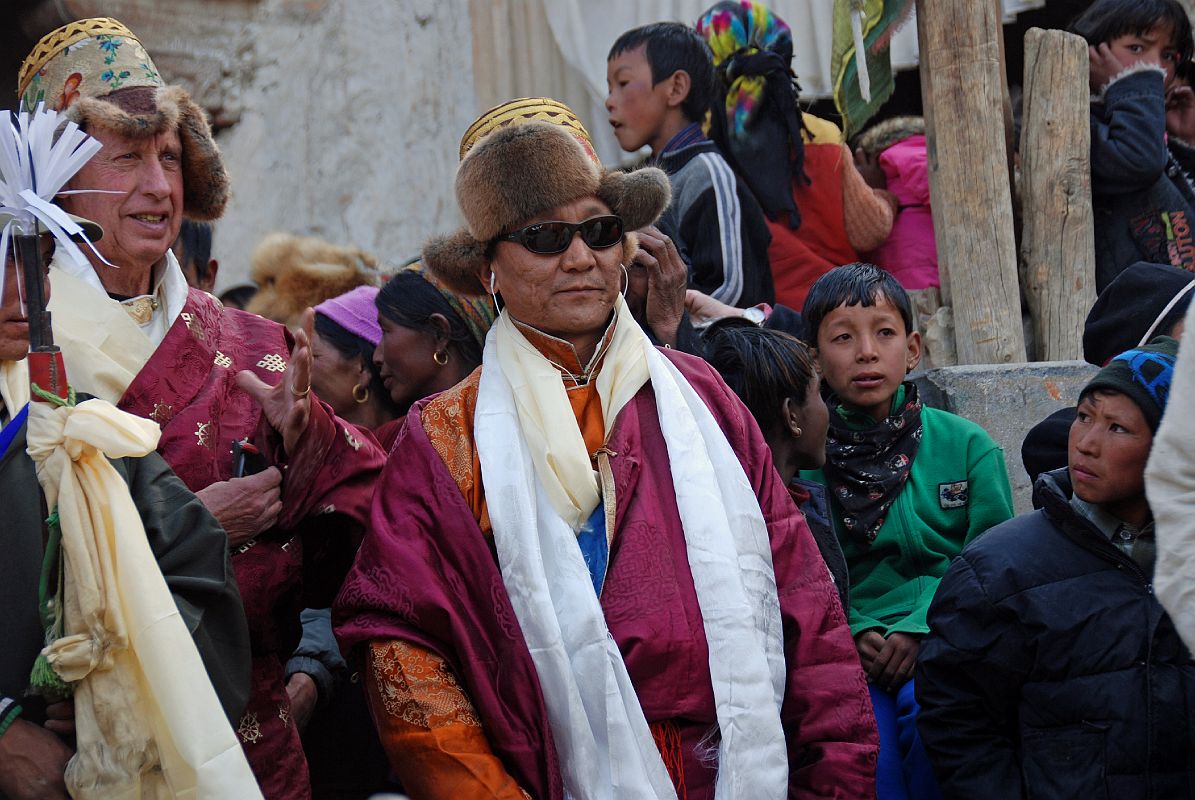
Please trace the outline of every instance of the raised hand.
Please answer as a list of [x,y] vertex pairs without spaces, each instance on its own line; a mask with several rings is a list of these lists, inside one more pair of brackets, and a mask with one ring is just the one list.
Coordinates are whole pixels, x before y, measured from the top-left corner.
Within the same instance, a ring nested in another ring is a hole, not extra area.
[[236,380],[239,387],[257,400],[271,426],[282,436],[285,449],[289,453],[293,453],[308,425],[311,405],[310,384],[312,364],[311,340],[313,336],[314,310],[309,307],[303,314],[301,327],[295,332],[295,344],[290,355],[290,364],[281,382],[271,387],[250,371],[244,370],[238,373]]

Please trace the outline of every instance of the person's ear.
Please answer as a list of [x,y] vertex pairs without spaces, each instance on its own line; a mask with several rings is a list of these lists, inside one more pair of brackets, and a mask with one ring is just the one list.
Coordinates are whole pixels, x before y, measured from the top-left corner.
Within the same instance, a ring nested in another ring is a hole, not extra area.
[[668,79],[668,89],[666,97],[668,107],[679,107],[686,101],[692,87],[692,78],[686,70],[676,70]]
[[914,371],[920,360],[922,349],[921,333],[915,330],[907,336],[907,348],[906,373]]
[[217,279],[219,268],[219,264],[216,258],[211,258],[208,265],[207,276],[201,288],[208,293],[214,293],[214,289]]
[[791,397],[787,397],[782,401],[781,412],[781,422],[788,434],[794,438],[798,438],[802,435],[800,407]]
[[429,316],[428,321],[430,331],[434,337],[436,350],[439,351],[447,347],[451,342],[451,325],[448,320],[443,314],[438,313],[434,313]]

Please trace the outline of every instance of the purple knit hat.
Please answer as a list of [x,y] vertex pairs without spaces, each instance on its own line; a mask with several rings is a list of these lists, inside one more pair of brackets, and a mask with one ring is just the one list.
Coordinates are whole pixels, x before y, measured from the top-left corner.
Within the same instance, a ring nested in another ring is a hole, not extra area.
[[382,340],[382,331],[378,322],[375,300],[379,290],[376,286],[359,286],[343,294],[325,301],[315,306],[314,310],[351,333],[367,341],[376,346]]

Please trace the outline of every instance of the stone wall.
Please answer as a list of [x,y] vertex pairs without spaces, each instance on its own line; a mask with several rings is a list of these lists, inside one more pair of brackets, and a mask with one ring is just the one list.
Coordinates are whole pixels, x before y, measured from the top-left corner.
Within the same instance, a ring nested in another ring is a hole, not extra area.
[[23,27],[33,40],[68,20],[91,16],[116,16],[140,36],[166,79],[185,85],[212,115],[233,181],[233,199],[216,229],[214,256],[221,262],[219,290],[247,280],[252,247],[268,232],[278,230],[315,235],[375,252],[385,261],[399,263],[418,253],[423,241],[433,233],[448,231],[459,224],[452,188],[459,136],[475,117],[469,0],[173,0],[53,0],[26,12]]
[[1065,361],[1007,365],[978,365],[947,367],[928,371],[914,377],[925,403],[965,417],[981,425],[1003,449],[1017,513],[1031,511],[1031,486],[1021,460],[1021,444],[1030,428],[1058,409],[1074,405],[1081,390],[1095,373],[1096,367],[1081,361]]

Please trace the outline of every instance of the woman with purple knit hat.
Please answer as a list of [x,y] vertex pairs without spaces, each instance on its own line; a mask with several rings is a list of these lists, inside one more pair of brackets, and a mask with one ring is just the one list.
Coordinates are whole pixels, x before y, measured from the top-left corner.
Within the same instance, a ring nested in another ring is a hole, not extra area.
[[383,384],[379,367],[374,361],[374,353],[383,336],[374,302],[380,290],[372,286],[360,286],[315,306],[313,349],[312,387],[319,397],[331,406],[338,416],[372,433],[380,440],[386,435],[392,441],[397,432],[398,425],[390,425],[399,417],[400,411]]

